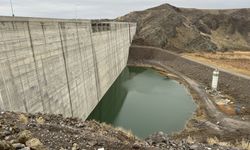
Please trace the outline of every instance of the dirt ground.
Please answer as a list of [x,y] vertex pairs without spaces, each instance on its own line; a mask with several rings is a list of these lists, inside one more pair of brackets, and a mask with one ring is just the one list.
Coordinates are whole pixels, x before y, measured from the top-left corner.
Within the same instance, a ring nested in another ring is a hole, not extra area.
[[100,150],[104,149],[107,150],[128,150],[132,149],[137,150],[164,150],[168,149],[179,150],[193,149],[222,150],[230,149],[239,150],[231,146],[223,146],[212,144],[203,144],[189,139],[182,139],[178,141],[174,139],[162,132],[158,132],[151,135],[145,139],[139,139],[132,134],[132,133],[120,128],[115,128],[109,125],[92,121],[85,121],[74,118],[63,118],[62,115],[33,114],[6,112],[0,112],[0,150]]
[[224,69],[235,72],[250,76],[250,52],[238,51],[232,51],[230,52],[225,52],[207,53],[203,52],[189,53],[185,53],[181,55],[186,58],[187,58],[204,63],[211,65],[217,66]]

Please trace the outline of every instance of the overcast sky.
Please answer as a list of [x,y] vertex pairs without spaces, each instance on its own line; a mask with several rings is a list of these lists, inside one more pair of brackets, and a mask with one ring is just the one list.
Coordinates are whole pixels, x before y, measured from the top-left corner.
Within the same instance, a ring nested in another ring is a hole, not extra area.
[[[12,0],[14,9],[15,16],[25,16],[42,17],[65,18],[74,18],[77,16],[84,19],[114,18],[121,16],[128,13],[132,11],[141,10],[155,6],[165,3],[181,7],[198,8],[207,8],[212,9],[219,8],[223,9],[230,8],[250,8],[250,0]],[[10,0],[0,0],[0,16],[11,16]]]

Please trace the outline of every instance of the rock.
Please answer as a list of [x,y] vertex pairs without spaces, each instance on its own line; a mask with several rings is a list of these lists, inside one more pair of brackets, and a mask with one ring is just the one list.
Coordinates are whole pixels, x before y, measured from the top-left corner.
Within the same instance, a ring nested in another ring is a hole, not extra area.
[[95,141],[89,141],[88,140],[87,145],[92,146],[96,145],[98,143]]
[[2,132],[2,134],[4,137],[7,136],[11,135],[11,132],[6,130],[7,131]]
[[153,143],[153,145],[157,143],[168,143],[169,139],[168,135],[162,132],[159,132],[155,133],[151,135],[147,138],[145,139],[148,144],[152,145]]
[[161,130],[159,133],[158,131],[158,135],[163,136],[164,136],[164,134]]
[[18,134],[18,141],[23,144],[27,143],[25,142],[32,138],[32,134],[29,130],[25,130],[21,132]]
[[0,150],[14,150],[14,148],[11,144],[4,140],[1,140],[0,143]]
[[11,144],[18,143],[18,140],[14,139],[10,140],[10,142]]
[[200,147],[196,144],[194,144],[190,146],[190,149],[193,150],[198,150],[199,148]]
[[31,148],[33,150],[45,150],[44,146],[43,145],[40,141],[40,140],[36,138],[33,138],[27,141],[26,142],[26,146]]
[[25,148],[25,145],[20,143],[16,143],[11,145],[16,149],[20,149]]
[[134,149],[140,149],[140,147],[141,147],[139,143],[134,143],[132,147]]
[[72,147],[72,150],[79,150],[80,148],[78,144],[76,143],[74,143]]
[[30,150],[30,148],[29,147],[25,147],[21,149],[19,150]]

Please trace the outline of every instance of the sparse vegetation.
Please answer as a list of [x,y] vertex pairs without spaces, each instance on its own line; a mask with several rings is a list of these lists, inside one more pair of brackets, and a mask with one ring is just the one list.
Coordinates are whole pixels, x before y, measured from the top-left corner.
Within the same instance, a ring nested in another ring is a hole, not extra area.
[[245,139],[240,140],[242,141],[237,142],[234,144],[233,144],[229,142],[224,142],[220,141],[217,137],[212,137],[214,138],[207,138],[207,143],[210,145],[216,145],[225,146],[229,147],[234,145],[235,146],[241,149],[248,150],[250,150],[250,141]]
[[116,20],[123,21],[128,21],[137,22],[137,33],[133,42],[135,45],[146,45],[158,47],[178,52],[210,51],[208,52],[219,51],[217,50],[224,51],[235,49],[242,50],[250,50],[250,36],[248,35],[250,31],[249,27],[250,23],[249,17],[250,9],[215,10],[190,9],[180,8],[168,4],[164,4],[159,6],[142,11],[133,12],[119,18]]
[[250,150],[250,141],[245,139],[242,139],[240,142],[236,143],[237,146],[243,149]]
[[236,72],[247,75],[250,75],[250,52],[238,51],[232,51],[230,52],[225,52],[207,53],[202,52],[192,53],[187,53],[183,54],[183,57],[189,58],[193,60],[200,61],[200,62],[219,67],[233,72]]
[[[11,150],[25,148],[23,149],[42,150],[52,149],[55,150],[63,150],[70,149],[74,150],[87,149],[97,149],[101,148],[108,149],[136,149],[140,150],[145,149],[156,150],[165,149],[192,149],[192,147],[196,147],[198,149],[203,149],[205,148],[222,150],[232,148],[216,145],[210,145],[198,142],[189,137],[188,140],[184,139],[180,141],[172,139],[166,134],[162,132],[158,132],[151,135],[144,140],[136,138],[132,133],[121,128],[114,128],[108,124],[102,123],[101,124],[95,121],[85,121],[74,118],[64,118],[60,115],[34,114],[21,114],[21,118],[26,118],[27,123],[17,118],[20,114],[11,112],[2,112],[0,115],[0,150]],[[43,118],[43,124],[39,124],[42,122],[37,122],[35,118]]]

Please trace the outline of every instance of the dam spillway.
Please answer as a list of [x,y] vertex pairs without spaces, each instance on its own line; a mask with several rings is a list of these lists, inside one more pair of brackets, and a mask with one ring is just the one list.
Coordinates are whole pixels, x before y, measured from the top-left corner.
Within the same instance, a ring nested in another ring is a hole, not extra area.
[[22,112],[35,113],[40,112],[45,113],[62,114],[67,117],[79,117],[85,120],[97,104],[125,67],[127,63],[130,45],[136,30],[136,24],[123,22],[105,22],[85,20],[65,19],[30,18],[18,17],[0,17],[0,110]]

